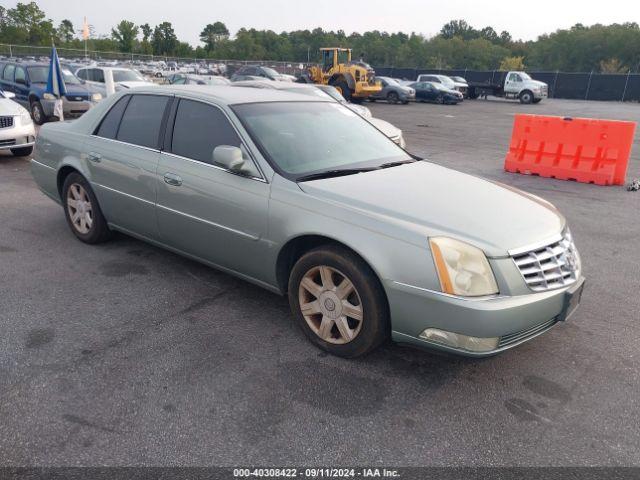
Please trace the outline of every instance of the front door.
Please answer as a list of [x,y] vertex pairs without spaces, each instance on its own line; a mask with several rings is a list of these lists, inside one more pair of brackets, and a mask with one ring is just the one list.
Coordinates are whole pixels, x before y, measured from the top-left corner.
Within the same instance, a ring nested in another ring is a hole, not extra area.
[[507,78],[505,85],[505,93],[519,93],[522,87],[522,79],[519,74],[515,73],[510,73]]
[[172,247],[220,266],[263,281],[267,245],[264,240],[267,224],[269,193],[269,184],[261,178],[239,175],[214,164],[212,157],[213,150],[219,145],[229,145],[244,148],[237,132],[223,111],[217,106],[193,100],[181,99],[175,110],[175,120],[172,132],[168,132],[165,146],[167,150],[161,154],[157,178],[157,215],[161,241]]
[[116,103],[105,117],[96,131],[85,143],[84,153],[90,173],[90,180],[104,214],[108,222],[134,234],[157,240],[157,225],[155,217],[156,185],[155,176],[160,155],[159,150],[160,135],[164,116],[171,98],[166,96],[137,94],[125,96]]

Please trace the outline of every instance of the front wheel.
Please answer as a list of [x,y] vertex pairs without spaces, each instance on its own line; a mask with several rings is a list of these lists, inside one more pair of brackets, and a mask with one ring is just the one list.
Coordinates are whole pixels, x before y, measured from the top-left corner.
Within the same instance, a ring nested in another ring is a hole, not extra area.
[[395,104],[397,104],[399,101],[399,97],[397,93],[395,92],[391,92],[387,95],[387,99],[388,103]]
[[41,103],[37,100],[32,100],[30,107],[31,111],[31,115],[34,121],[38,125],[42,125],[46,122],[47,118]]
[[522,92],[519,94],[520,103],[525,104],[530,104],[533,102],[534,98],[533,93],[527,90]]
[[542,100],[540,97],[539,99],[535,99],[533,100],[533,104],[537,104],[541,102]]
[[386,297],[378,279],[369,266],[359,257],[345,248],[334,246],[325,246],[309,251],[298,260],[291,271],[288,288],[289,302],[296,321],[310,341],[320,348],[334,355],[347,358],[354,358],[368,353],[376,348],[389,337],[389,315]]
[[109,239],[112,234],[102,213],[95,195],[86,179],[78,173],[71,173],[66,178],[63,185],[62,192],[63,203],[66,219],[73,233],[82,241],[89,244],[94,244],[103,242]]
[[346,101],[350,102],[352,99],[352,93],[346,81],[339,81],[333,84],[333,85],[341,94],[345,99]]

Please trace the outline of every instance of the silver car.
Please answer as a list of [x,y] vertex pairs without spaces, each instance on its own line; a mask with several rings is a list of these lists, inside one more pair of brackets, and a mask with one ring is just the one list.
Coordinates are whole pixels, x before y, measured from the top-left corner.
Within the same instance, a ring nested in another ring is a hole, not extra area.
[[580,259],[564,217],[549,203],[532,195],[412,157],[353,111],[327,98],[264,89],[196,86],[159,87],[116,93],[75,122],[48,124],[40,132],[32,165],[33,176],[44,193],[62,205],[69,226],[77,238],[90,244],[106,241],[115,229],[214,267],[288,297],[296,321],[314,344],[338,356],[355,357],[369,352],[387,340],[474,356],[492,355],[533,338],[570,317],[580,300],[583,284]]

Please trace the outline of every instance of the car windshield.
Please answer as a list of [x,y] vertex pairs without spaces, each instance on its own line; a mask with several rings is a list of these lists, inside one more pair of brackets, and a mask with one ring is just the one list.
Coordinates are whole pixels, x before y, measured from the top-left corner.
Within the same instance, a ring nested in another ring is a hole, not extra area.
[[[27,69],[29,76],[30,81],[33,83],[47,83],[49,68],[48,66],[35,66],[33,67],[28,67]],[[63,68],[61,71],[65,84],[81,84],[80,80],[76,77],[67,69]]]
[[137,72],[133,70],[113,70],[113,78],[114,82],[119,82],[136,81],[141,82],[145,81],[144,77]]
[[441,81],[441,82],[446,88],[451,89],[455,89],[455,83],[451,78],[443,76],[439,77],[438,77]]
[[266,67],[262,67],[264,72],[271,77],[278,77],[280,74],[276,71],[273,69]]
[[377,167],[385,163],[412,160],[405,151],[401,149],[368,122],[349,109],[335,102],[274,102],[236,105],[233,109],[254,140],[274,165],[288,177],[293,179],[316,173],[344,169]]
[[398,86],[400,85],[395,79],[386,77],[380,77],[382,78],[386,81],[388,85]]

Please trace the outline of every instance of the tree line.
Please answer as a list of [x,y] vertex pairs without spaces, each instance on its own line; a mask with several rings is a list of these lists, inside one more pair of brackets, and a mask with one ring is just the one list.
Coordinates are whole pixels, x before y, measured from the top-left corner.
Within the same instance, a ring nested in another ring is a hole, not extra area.
[[[463,20],[453,20],[444,25],[438,35],[428,37],[415,33],[372,31],[347,34],[343,30],[327,31],[320,28],[277,33],[273,31],[242,28],[232,36],[224,23],[215,21],[205,25],[200,34],[201,44],[195,47],[178,39],[171,22],[166,21],[154,26],[147,23],[139,25],[123,19],[106,34],[97,35],[91,27],[88,49],[98,51],[118,51],[123,53],[205,59],[266,60],[299,62],[318,61],[318,48],[329,46],[347,46],[353,49],[354,56],[374,65],[383,66],[448,69],[465,68],[478,70],[515,69],[619,73],[640,71],[640,29],[637,23],[586,26],[579,24],[547,34],[530,41],[514,40],[508,31],[497,32],[490,26],[476,29]],[[53,40],[58,47],[82,49],[84,45],[80,33],[69,19],[64,19],[57,26],[35,2],[21,3],[10,9],[0,6],[0,43],[50,46]]]

